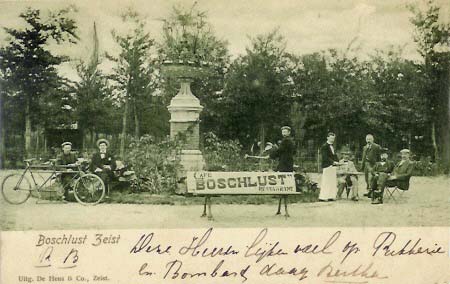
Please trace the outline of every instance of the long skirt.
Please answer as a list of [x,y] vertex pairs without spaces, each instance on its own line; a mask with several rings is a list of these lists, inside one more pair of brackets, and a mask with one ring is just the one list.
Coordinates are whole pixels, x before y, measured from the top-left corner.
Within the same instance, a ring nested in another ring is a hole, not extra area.
[[320,190],[319,199],[320,200],[336,199],[337,191],[337,182],[336,167],[330,166],[331,167],[324,168],[323,171]]

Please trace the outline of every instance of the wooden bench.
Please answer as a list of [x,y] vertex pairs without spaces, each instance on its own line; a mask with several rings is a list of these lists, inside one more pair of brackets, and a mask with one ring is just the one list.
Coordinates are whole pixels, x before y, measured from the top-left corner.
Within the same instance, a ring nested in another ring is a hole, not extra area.
[[203,212],[201,217],[208,217],[208,220],[213,220],[211,208],[211,198],[223,195],[275,195],[280,196],[276,215],[281,215],[281,203],[284,199],[285,217],[289,217],[287,196],[292,195],[298,195],[302,193],[296,191],[296,186],[293,172],[209,172],[203,171],[201,172],[188,172],[186,181],[187,185],[187,193],[192,195],[205,197]]

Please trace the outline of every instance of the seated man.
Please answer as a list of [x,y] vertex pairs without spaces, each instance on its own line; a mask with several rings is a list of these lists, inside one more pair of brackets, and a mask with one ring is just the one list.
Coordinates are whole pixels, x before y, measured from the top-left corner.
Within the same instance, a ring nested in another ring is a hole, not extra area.
[[337,199],[341,199],[342,194],[345,187],[351,187],[351,200],[355,201],[359,201],[358,192],[358,181],[357,170],[354,164],[350,159],[351,152],[348,150],[341,151],[342,158],[339,162],[339,166],[337,170],[337,180],[338,186]]
[[380,174],[375,185],[378,190],[372,197],[372,204],[383,204],[383,199],[384,189],[386,186],[391,187],[395,186],[402,190],[408,190],[409,186],[409,180],[412,174],[414,167],[413,163],[410,159],[410,152],[407,148],[400,151],[401,157],[401,161],[393,167],[392,173],[386,173]]
[[370,173],[371,175],[371,189],[370,187],[369,197],[372,198],[372,203],[379,204],[374,202],[379,196],[381,192],[383,192],[386,181],[391,174],[394,168],[394,163],[388,159],[388,149],[385,148],[381,150],[380,161],[375,164]]
[[97,146],[99,149],[99,151],[93,154],[90,166],[90,170],[97,175],[102,179],[106,188],[109,183],[114,176],[113,172],[115,171],[116,163],[114,157],[107,150],[109,146],[109,141],[105,139],[99,139],[97,142]]
[[[65,166],[75,166],[77,163],[77,158],[75,154],[71,152],[72,148],[72,143],[70,142],[65,142],[61,144],[62,148],[62,153],[57,157],[56,161],[56,165]],[[70,185],[73,175],[71,174],[62,173],[60,176],[61,177],[61,181],[64,191],[63,200],[67,200],[70,187]],[[71,169],[67,167],[66,171],[71,171]]]

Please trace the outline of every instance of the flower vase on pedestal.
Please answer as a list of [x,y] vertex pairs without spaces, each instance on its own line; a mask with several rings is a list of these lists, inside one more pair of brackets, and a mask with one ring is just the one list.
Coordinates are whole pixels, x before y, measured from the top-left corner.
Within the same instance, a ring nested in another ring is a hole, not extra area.
[[[205,163],[201,152],[199,148],[199,117],[203,107],[200,103],[199,99],[192,94],[190,87],[191,82],[195,79],[206,75],[207,70],[203,67],[195,66],[187,64],[175,64],[171,62],[165,62],[162,67],[163,76],[176,79],[181,83],[180,89],[176,96],[172,98],[168,109],[171,115],[170,122],[170,138],[173,139],[180,134],[184,135],[186,139],[181,151],[180,160],[182,167],[178,174],[179,179],[183,179],[188,171],[200,171],[204,169]],[[186,185],[180,184],[178,192],[187,192]]]

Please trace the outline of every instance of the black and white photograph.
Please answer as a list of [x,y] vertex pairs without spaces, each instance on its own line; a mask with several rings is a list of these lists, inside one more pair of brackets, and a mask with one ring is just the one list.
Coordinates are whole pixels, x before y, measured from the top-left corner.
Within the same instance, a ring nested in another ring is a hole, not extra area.
[[449,227],[450,213],[450,7],[448,0],[349,0],[261,1],[187,0],[121,1],[117,0],[39,1],[0,1],[0,186],[0,231],[129,229],[301,227]]

